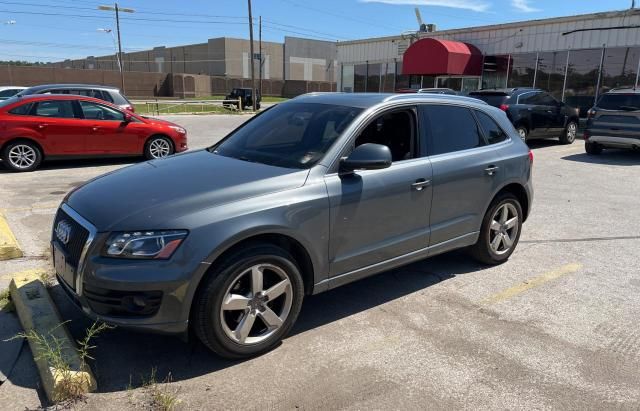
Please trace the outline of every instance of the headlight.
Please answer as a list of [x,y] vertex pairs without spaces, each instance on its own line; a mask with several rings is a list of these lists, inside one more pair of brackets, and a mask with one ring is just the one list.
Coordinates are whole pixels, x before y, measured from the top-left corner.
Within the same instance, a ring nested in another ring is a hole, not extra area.
[[111,257],[138,259],[168,259],[186,237],[188,232],[184,230],[172,230],[170,231],[149,231],[127,232],[114,233],[110,235],[105,245],[104,255]]
[[176,126],[172,125],[168,127],[176,131],[181,134],[186,134],[186,130],[183,128],[179,126]]

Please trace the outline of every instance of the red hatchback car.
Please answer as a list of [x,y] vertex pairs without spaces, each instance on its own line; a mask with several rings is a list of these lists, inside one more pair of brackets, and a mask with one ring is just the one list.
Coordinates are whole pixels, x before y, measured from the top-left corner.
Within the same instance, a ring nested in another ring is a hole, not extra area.
[[143,155],[148,159],[156,159],[187,150],[186,130],[178,125],[162,120],[144,117],[124,110],[114,105],[94,98],[70,95],[31,95],[20,97],[16,97],[0,102],[0,153],[6,167],[16,171],[30,171],[36,169],[43,160],[69,158],[135,156]]

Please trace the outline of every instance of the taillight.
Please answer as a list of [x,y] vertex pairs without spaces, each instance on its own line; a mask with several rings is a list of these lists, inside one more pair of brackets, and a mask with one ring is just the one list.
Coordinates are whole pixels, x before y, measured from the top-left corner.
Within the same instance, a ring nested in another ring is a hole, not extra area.
[[589,130],[585,130],[583,133],[583,138],[584,140],[588,140],[590,138],[590,134]]
[[508,111],[509,107],[510,106],[506,104],[502,104],[499,106],[500,110],[506,111],[504,112]]
[[534,159],[534,155],[532,151],[530,150],[529,149],[528,155],[530,163],[531,164],[533,164]]

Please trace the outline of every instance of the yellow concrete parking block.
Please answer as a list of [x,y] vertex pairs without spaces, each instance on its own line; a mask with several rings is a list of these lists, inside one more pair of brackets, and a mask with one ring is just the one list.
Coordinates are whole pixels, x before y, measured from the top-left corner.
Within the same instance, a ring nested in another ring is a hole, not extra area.
[[4,216],[0,213],[0,260],[6,260],[23,257],[23,253]]
[[[55,402],[65,398],[70,389],[77,395],[93,391],[97,388],[96,381],[89,367],[80,358],[77,348],[66,327],[62,322],[58,312],[46,288],[40,279],[43,270],[29,270],[15,275],[10,284],[11,297],[26,335],[34,332],[50,345],[60,347],[59,353],[53,361],[46,353],[51,349],[32,338],[28,339],[46,394],[50,401]],[[55,361],[66,365],[64,367],[56,366]]]

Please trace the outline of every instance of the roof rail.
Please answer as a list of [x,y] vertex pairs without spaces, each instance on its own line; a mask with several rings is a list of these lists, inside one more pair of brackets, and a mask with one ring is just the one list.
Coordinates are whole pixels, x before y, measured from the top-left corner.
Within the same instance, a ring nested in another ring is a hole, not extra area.
[[436,99],[445,100],[457,100],[477,103],[480,104],[488,104],[484,101],[476,98],[466,96],[452,95],[439,94],[417,93],[409,93],[407,94],[394,94],[384,99],[385,102],[399,100],[421,99],[430,100]]

